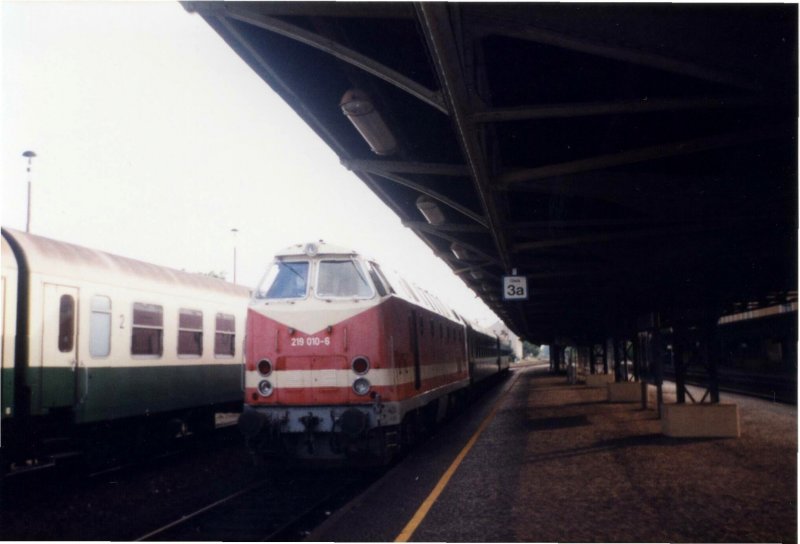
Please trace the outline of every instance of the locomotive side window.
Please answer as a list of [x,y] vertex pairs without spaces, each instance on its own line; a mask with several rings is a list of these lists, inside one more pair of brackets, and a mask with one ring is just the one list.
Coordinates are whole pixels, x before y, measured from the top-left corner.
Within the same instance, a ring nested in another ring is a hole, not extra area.
[[215,346],[214,350],[215,356],[235,356],[235,316],[228,314],[216,313],[215,338]]
[[163,307],[158,305],[139,303],[134,303],[133,313],[131,353],[134,355],[142,355],[161,356],[163,352]]
[[91,356],[97,358],[107,357],[110,352],[111,322],[112,318],[111,309],[111,301],[109,297],[98,295],[92,297],[91,301],[89,350]]
[[73,296],[65,294],[61,296],[59,308],[59,326],[58,347],[60,352],[71,352],[74,344],[75,316],[75,302]]
[[320,261],[318,271],[316,295],[322,297],[372,298],[374,292],[359,263],[354,260],[340,261]]
[[187,355],[198,356],[202,355],[203,337],[203,315],[201,311],[181,308],[179,312],[178,341],[178,355]]
[[372,263],[370,263],[369,272],[370,276],[375,287],[378,293],[378,295],[382,297],[387,295],[388,293],[386,288],[380,279],[375,270],[372,266]]
[[[395,294],[395,290],[384,274],[382,272],[378,264],[373,262],[369,262],[370,270],[370,274],[372,277],[373,281],[381,296],[385,296],[385,294]],[[383,293],[384,289],[387,293]]]
[[262,281],[256,293],[256,298],[279,299],[304,298],[307,293],[309,261],[278,261],[273,264]]

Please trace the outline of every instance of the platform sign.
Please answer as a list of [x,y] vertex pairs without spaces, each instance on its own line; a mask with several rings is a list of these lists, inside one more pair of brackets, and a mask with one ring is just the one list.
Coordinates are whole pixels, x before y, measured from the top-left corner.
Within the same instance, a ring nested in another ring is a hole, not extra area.
[[527,278],[524,276],[503,276],[503,300],[528,300],[528,295]]

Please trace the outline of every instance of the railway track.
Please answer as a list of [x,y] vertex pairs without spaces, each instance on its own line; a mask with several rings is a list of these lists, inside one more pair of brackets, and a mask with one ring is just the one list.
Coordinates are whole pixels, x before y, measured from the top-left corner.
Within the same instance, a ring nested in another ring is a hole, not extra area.
[[[760,374],[726,371],[719,374],[719,391],[757,398],[774,402],[797,404],[797,379],[787,375]],[[688,371],[686,377],[686,384],[698,387],[706,387],[708,382],[707,376],[701,372]],[[675,373],[667,371],[664,378],[675,381]]]
[[296,541],[301,540],[332,513],[367,487],[378,477],[379,473],[351,470],[340,470],[334,471],[299,469],[274,474],[210,504],[187,513],[175,520],[140,536],[136,541]]
[[224,414],[225,418],[218,419],[213,435],[203,438],[191,435],[178,437],[165,444],[160,448],[138,453],[126,450],[126,444],[115,444],[111,439],[108,459],[88,459],[85,452],[80,450],[68,451],[44,456],[40,459],[32,460],[25,464],[9,466],[2,476],[4,482],[27,478],[32,474],[52,473],[56,476],[58,472],[80,473],[91,478],[125,470],[147,463],[156,463],[163,459],[189,454],[198,448],[204,449],[225,447],[226,443],[241,442],[240,434],[235,426],[235,414]]

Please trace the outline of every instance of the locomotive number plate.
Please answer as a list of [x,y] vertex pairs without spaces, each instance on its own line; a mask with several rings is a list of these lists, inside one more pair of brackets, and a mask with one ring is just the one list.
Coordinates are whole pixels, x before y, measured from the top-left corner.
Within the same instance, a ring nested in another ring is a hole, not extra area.
[[322,338],[317,336],[309,336],[307,337],[292,337],[290,340],[290,345],[293,347],[307,347],[329,346],[331,345],[331,341],[330,337],[326,337]]

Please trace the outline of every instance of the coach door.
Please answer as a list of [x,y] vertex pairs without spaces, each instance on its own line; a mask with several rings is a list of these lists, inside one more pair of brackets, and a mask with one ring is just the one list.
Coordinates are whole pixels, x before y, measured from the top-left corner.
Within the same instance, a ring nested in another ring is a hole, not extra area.
[[76,397],[78,374],[78,288],[52,284],[44,284],[41,373],[39,406],[45,408],[71,406],[75,403]]

